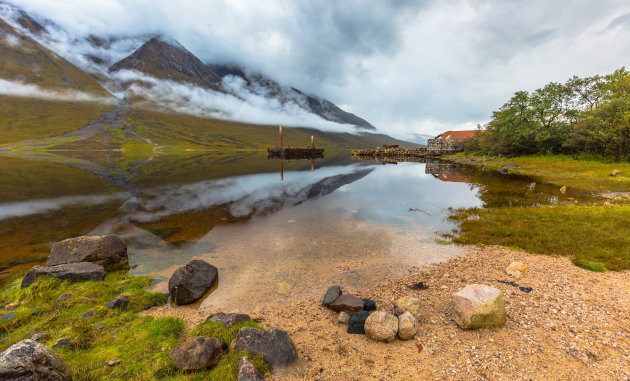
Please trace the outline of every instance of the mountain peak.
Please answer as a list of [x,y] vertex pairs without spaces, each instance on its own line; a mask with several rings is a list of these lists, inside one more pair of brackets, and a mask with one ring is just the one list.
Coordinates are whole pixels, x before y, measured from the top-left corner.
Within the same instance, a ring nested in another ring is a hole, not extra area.
[[193,54],[176,41],[162,36],[155,36],[147,41],[129,56],[111,66],[109,69],[112,72],[123,70],[135,70],[152,76],[158,78],[190,83],[211,89],[221,91],[221,77],[204,64]]

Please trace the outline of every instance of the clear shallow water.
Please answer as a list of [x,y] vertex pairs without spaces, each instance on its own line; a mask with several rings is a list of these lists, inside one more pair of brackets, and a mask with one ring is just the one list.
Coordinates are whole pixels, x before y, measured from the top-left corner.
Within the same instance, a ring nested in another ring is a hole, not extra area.
[[[439,262],[462,253],[461,247],[437,244],[436,233],[453,229],[446,219],[448,208],[548,204],[589,197],[585,195],[561,195],[556,188],[526,178],[498,176],[440,162],[388,164],[350,160],[344,155],[317,161],[312,170],[310,161],[284,163],[282,181],[279,162],[267,159],[262,152],[236,152],[153,157],[133,160],[118,158],[98,161],[55,155],[20,157],[1,157],[0,174],[11,183],[0,186],[0,266],[4,279],[46,259],[51,242],[81,234],[117,234],[127,242],[134,274],[147,274],[166,281],[175,269],[192,258],[202,258],[220,268],[220,285],[201,304],[201,308],[234,309],[271,302],[291,301],[319,294],[329,283],[354,288],[369,287],[382,280],[406,274],[410,267]],[[154,286],[159,290],[167,288],[163,281]]]

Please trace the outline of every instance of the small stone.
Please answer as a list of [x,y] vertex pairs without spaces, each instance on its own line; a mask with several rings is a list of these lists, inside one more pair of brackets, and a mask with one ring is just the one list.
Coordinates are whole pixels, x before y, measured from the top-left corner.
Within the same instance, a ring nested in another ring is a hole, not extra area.
[[100,330],[104,329],[105,325],[104,323],[95,323],[91,325],[94,326],[96,328]]
[[400,298],[394,302],[394,315],[399,316],[405,312],[409,312],[418,320],[420,320],[421,312],[421,301],[415,297],[409,296],[405,296]]
[[506,269],[507,274],[514,277],[519,278],[525,273],[528,271],[527,267],[521,262],[512,262]]
[[217,339],[213,338],[199,336],[195,336],[187,339],[172,350],[168,356],[178,369],[185,370],[198,370],[206,368],[216,364],[219,360],[221,353],[221,344]]
[[6,321],[11,320],[17,317],[17,313],[15,312],[10,312],[6,314],[5,314],[0,317],[0,321]]
[[4,309],[7,310],[12,310],[18,307],[19,305],[19,303],[17,302],[13,303],[10,303],[4,306]]
[[239,361],[238,366],[238,381],[264,381],[264,379],[258,370],[250,360],[246,357],[242,357]]
[[609,176],[614,177],[620,174],[621,172],[618,170],[613,170],[609,175]]
[[493,328],[504,327],[506,320],[506,316],[503,296],[499,290],[493,287],[485,285],[472,284],[452,295],[452,300],[454,307],[455,322],[463,329]]
[[564,186],[560,188],[560,192],[563,194],[565,194],[567,190],[567,188],[568,187]]
[[406,312],[398,317],[398,337],[404,340],[412,339],[416,335],[417,331],[417,320],[410,312]]
[[27,339],[19,342],[11,346],[0,354],[0,380],[16,380],[20,381],[37,380],[52,380],[65,381],[70,380],[70,371],[65,361],[49,348],[33,340]]
[[89,310],[91,311],[88,311],[81,315],[80,316],[84,318],[89,318],[93,317],[95,311],[93,310]]
[[376,310],[376,304],[374,300],[369,299],[365,298],[367,299],[363,299],[364,303],[364,310],[368,311],[372,311]]
[[69,338],[61,338],[57,340],[53,346],[53,348],[65,347],[69,347],[71,346],[71,342]]
[[67,300],[69,300],[75,298],[75,296],[71,294],[61,294],[56,300],[56,302],[61,302]]
[[119,295],[118,297],[111,301],[107,303],[106,302],[106,307],[112,309],[126,309],[132,298],[128,295]]
[[347,324],[351,316],[350,314],[344,311],[341,311],[338,316],[337,320],[338,322],[343,324]]
[[31,340],[39,342],[43,341],[48,339],[49,336],[47,334],[43,333],[37,333],[33,335],[32,334]]
[[365,322],[369,315],[369,311],[360,311],[352,315],[351,315],[348,321],[347,333],[352,334],[365,334]]
[[377,341],[390,342],[394,340],[398,331],[398,319],[393,315],[383,311],[375,311],[365,320],[365,333],[368,338]]
[[234,313],[226,313],[221,312],[210,315],[205,321],[214,321],[219,322],[226,328],[231,328],[234,324],[251,320],[250,316],[246,314]]
[[328,288],[324,297],[323,304],[324,306],[328,306],[334,302],[338,297],[342,295],[342,292],[340,286],[336,285]]
[[334,302],[328,306],[335,311],[345,311],[351,314],[363,310],[364,304],[363,300],[355,296],[349,294],[345,294],[338,297]]
[[120,364],[120,360],[109,360],[104,363],[104,366],[108,367],[112,367]]

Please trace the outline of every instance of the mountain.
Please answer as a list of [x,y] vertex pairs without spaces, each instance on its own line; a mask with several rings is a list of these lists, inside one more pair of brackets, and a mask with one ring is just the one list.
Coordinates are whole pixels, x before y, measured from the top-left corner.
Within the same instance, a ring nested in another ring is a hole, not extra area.
[[375,129],[369,122],[351,113],[345,111],[341,109],[333,103],[323,98],[310,94],[306,94],[295,88],[282,86],[277,82],[259,73],[248,74],[245,68],[235,64],[221,64],[216,63],[208,65],[212,70],[224,78],[228,76],[238,77],[244,80],[249,91],[256,94],[276,98],[282,103],[293,101],[309,112],[317,115],[326,120],[338,123],[355,125],[367,129]]
[[145,43],[132,54],[111,66],[109,69],[112,72],[123,70],[134,70],[151,76],[156,78],[191,83],[209,89],[217,91],[223,91],[221,86],[222,78],[207,66],[193,54],[178,43],[174,41],[168,42],[162,37],[153,37]]

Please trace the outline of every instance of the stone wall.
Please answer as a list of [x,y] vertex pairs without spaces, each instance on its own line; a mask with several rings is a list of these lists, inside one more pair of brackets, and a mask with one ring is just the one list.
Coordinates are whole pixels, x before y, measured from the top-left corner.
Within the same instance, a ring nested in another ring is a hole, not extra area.
[[463,147],[458,140],[444,139],[429,139],[427,143],[427,155],[438,155],[442,154],[455,153],[463,151]]

